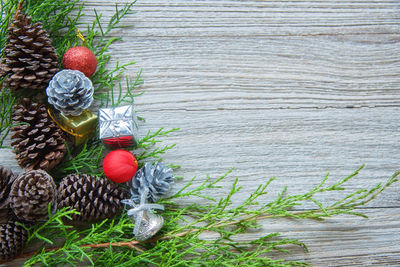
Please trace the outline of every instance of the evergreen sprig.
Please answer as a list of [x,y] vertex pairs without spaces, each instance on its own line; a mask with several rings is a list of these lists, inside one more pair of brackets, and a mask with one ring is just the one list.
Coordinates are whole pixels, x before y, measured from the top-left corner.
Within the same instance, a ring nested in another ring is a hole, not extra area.
[[176,146],[176,144],[166,145],[162,147],[154,146],[159,143],[162,142],[161,137],[168,137],[170,133],[172,133],[179,130],[179,128],[173,128],[169,130],[164,130],[164,126],[158,130],[152,133],[153,132],[148,131],[146,135],[139,141],[138,145],[137,158],[141,166],[144,163],[142,162],[150,159],[155,160],[162,160],[161,156],[166,153],[166,151],[170,150]]
[[104,144],[98,141],[94,141],[96,142],[87,143],[80,147],[74,151],[67,147],[67,155],[61,164],[56,167],[51,174],[55,178],[60,178],[64,177],[69,174],[73,173],[80,174],[86,174],[90,175],[103,176],[104,174],[101,168],[101,161],[105,148]]
[[[113,37],[109,34],[117,28],[121,28],[120,23],[123,18],[128,15],[134,13],[132,7],[136,1],[126,4],[122,8],[115,4],[115,12],[106,25],[103,25],[102,20],[102,14],[99,14],[95,9],[95,19],[90,27],[88,26],[87,31],[81,32],[86,36],[85,45],[94,51],[98,62],[96,73],[91,78],[95,87],[95,91],[94,98],[100,101],[100,106],[109,106],[111,101],[112,106],[117,106],[124,102],[133,103],[133,98],[136,96],[132,93],[134,89],[143,83],[143,81],[140,76],[141,72],[138,73],[134,82],[132,79],[126,78],[126,88],[123,90],[121,79],[128,66],[135,64],[133,61],[122,65],[120,65],[118,61],[112,70],[107,69],[112,55],[107,53],[110,46],[117,41],[123,40],[119,37]],[[119,92],[116,103],[114,101],[114,87],[118,86]],[[128,98],[130,101],[126,101]]]
[[[357,190],[344,196],[333,203],[326,205],[314,201],[317,194],[329,191],[345,191],[345,183],[356,176],[363,167],[362,165],[357,171],[329,186],[324,186],[328,176],[319,184],[304,194],[288,194],[286,187],[272,200],[263,205],[267,190],[274,178],[259,187],[240,203],[232,203],[241,188],[237,177],[227,195],[217,199],[209,197],[210,191],[220,188],[219,183],[228,177],[230,171],[214,180],[208,176],[197,186],[193,187],[194,178],[172,196],[159,202],[167,206],[163,216],[167,219],[161,234],[149,240],[141,242],[132,239],[132,223],[126,215],[114,220],[106,220],[87,228],[73,228],[64,223],[72,211],[61,210],[51,216],[46,225],[30,229],[31,239],[41,239],[44,245],[54,245],[60,237],[63,241],[59,247],[44,247],[26,262],[26,266],[38,264],[59,266],[65,264],[76,266],[83,261],[95,266],[142,266],[149,264],[168,266],[185,266],[202,265],[206,262],[209,266],[235,266],[242,264],[249,266],[267,265],[272,266],[307,266],[304,262],[286,260],[268,256],[268,253],[275,252],[289,253],[291,247],[298,246],[307,251],[306,245],[297,239],[284,238],[278,233],[269,233],[250,241],[237,238],[250,229],[259,228],[258,221],[275,218],[315,219],[319,220],[341,214],[367,217],[356,209],[373,199],[386,188],[398,179],[400,172],[396,173],[383,184],[378,184],[368,190]],[[208,200],[186,205],[178,205],[182,198],[190,198],[192,202],[196,198]],[[296,209],[310,201],[316,203],[316,208]]]

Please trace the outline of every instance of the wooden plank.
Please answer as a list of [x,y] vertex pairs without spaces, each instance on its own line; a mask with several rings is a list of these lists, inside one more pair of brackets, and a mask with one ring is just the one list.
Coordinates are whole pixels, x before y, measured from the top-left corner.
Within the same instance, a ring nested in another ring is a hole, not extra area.
[[362,266],[366,265],[393,266],[398,266],[400,263],[400,252],[397,246],[400,236],[398,235],[400,224],[397,219],[400,214],[400,208],[392,209],[394,208],[381,209],[367,209],[363,211],[370,216],[370,220],[344,216],[338,218],[330,219],[322,223],[307,221],[287,220],[283,220],[285,228],[282,228],[282,220],[270,220],[262,222],[262,232],[257,232],[249,234],[254,237],[273,232],[281,232],[284,237],[297,239],[308,244],[309,253],[304,253],[303,249],[291,247],[292,253],[286,258],[296,260],[305,261],[310,263],[314,266]]
[[[177,173],[187,178],[198,176],[200,183],[205,173],[209,173],[214,177],[221,175],[231,167],[235,167],[234,174],[224,182],[224,187],[221,191],[227,192],[235,176],[240,177],[239,184],[244,186],[241,197],[256,189],[257,185],[265,182],[269,177],[278,176],[270,187],[271,198],[287,184],[290,192],[305,192],[317,184],[327,172],[331,170],[333,182],[350,174],[362,164],[366,164],[365,170],[348,185],[351,190],[383,182],[397,169],[400,158],[397,152],[400,148],[393,140],[400,140],[399,128],[400,124],[393,119],[392,115],[399,112],[399,108],[386,108],[384,109],[371,109],[275,110],[227,110],[175,111],[163,110],[158,112],[146,111],[140,114],[147,118],[144,128],[157,129],[162,126],[171,127],[180,127],[181,129],[166,140],[167,144],[177,143],[177,147],[172,152],[165,155],[166,162],[172,162],[183,166]],[[398,206],[400,184],[396,184],[371,205],[380,206]],[[344,194],[345,192],[331,193],[327,196],[321,195],[321,198],[328,202]],[[222,192],[216,191],[214,196],[218,196]],[[137,100],[150,97],[146,95]],[[139,105],[137,110],[144,110]]]

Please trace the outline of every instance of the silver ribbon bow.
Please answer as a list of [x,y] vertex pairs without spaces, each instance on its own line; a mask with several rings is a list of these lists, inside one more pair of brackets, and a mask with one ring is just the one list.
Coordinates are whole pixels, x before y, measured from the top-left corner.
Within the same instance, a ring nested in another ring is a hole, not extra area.
[[[127,215],[134,218],[135,224],[134,228],[133,233],[136,237],[144,236],[149,237],[156,233],[151,233],[152,229],[151,228],[145,229],[141,229],[142,227],[151,226],[153,222],[144,222],[143,220],[147,212],[152,214],[154,209],[164,210],[164,206],[159,204],[151,204],[147,203],[147,199],[149,191],[147,187],[141,195],[140,202],[139,204],[135,203],[132,199],[126,199],[121,201],[121,203],[131,206],[132,208],[127,211]],[[143,240],[148,238],[144,238]]]

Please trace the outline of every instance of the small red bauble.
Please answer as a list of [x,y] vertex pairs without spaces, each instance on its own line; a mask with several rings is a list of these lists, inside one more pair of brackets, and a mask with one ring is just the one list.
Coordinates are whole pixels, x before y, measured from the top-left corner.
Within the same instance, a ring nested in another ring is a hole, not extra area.
[[81,46],[76,46],[78,47],[73,47],[67,50],[63,57],[62,64],[65,69],[77,70],[82,72],[88,77],[92,76],[96,70],[97,66],[97,60],[93,52],[89,49]]
[[123,183],[128,181],[132,179],[136,173],[138,165],[137,161],[134,155],[130,152],[122,149],[117,149],[119,150],[114,150],[108,153],[104,159],[103,164],[103,170],[107,178],[114,182],[119,183]]

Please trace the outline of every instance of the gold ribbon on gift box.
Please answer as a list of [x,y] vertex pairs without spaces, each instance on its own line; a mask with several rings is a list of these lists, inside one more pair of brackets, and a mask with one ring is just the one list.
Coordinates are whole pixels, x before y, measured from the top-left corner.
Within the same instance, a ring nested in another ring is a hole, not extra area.
[[73,137],[74,145],[77,146],[85,142],[92,137],[93,137],[96,131],[97,121],[98,117],[90,111],[88,110],[83,111],[81,115],[77,116],[72,116],[60,114],[58,119],[55,115],[51,109],[47,109],[48,113],[51,119],[65,132]]

